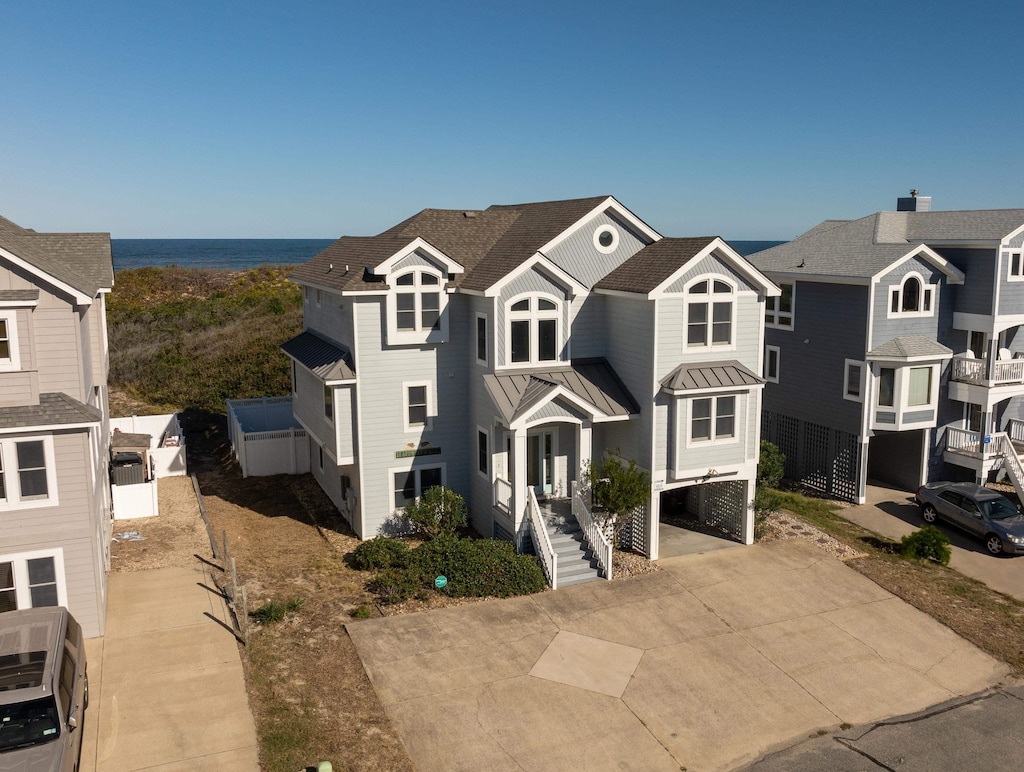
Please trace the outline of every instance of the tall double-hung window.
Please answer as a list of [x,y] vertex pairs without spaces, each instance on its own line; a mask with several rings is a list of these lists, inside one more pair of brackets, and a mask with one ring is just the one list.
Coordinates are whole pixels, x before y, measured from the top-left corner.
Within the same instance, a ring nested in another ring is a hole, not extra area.
[[3,440],[0,444],[0,508],[13,507],[45,506],[57,503],[56,478],[54,467],[52,437]]
[[424,332],[440,328],[441,294],[441,281],[437,274],[424,270],[412,270],[397,276],[395,280],[396,327],[399,332]]
[[686,289],[685,306],[686,328],[686,348],[729,346],[733,344],[733,323],[735,312],[735,288],[725,280],[707,278],[693,283]]
[[507,314],[508,324],[508,361],[512,364],[533,364],[558,361],[560,346],[559,321],[561,302],[553,297],[538,295],[514,299],[508,306]]

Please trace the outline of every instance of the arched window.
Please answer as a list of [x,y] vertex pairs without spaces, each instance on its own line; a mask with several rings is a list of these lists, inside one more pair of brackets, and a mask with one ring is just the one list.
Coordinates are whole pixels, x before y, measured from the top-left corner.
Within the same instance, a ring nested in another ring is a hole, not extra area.
[[508,304],[506,315],[508,322],[508,361],[512,364],[525,364],[556,361],[559,356],[559,322],[561,302],[553,297],[534,295],[527,297],[515,298]]
[[890,296],[889,315],[916,315],[927,316],[933,313],[934,284],[925,284],[921,276],[914,271],[904,276],[899,285],[890,288]]
[[921,281],[917,278],[912,276],[907,279],[902,288],[901,311],[906,312],[918,311],[921,297]]
[[395,281],[396,327],[399,332],[426,332],[432,329],[439,329],[441,302],[440,278],[437,274],[419,269],[398,275]]
[[686,348],[728,346],[733,344],[733,324],[735,301],[735,287],[730,283],[720,279],[704,278],[691,283],[685,291]]

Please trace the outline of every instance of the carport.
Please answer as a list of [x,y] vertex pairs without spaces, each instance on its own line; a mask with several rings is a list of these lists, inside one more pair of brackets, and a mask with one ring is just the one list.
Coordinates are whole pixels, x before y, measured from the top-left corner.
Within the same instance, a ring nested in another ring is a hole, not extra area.
[[898,432],[879,432],[869,438],[868,459],[868,479],[895,486],[904,490],[915,491],[925,480],[924,460],[926,433],[925,428]]

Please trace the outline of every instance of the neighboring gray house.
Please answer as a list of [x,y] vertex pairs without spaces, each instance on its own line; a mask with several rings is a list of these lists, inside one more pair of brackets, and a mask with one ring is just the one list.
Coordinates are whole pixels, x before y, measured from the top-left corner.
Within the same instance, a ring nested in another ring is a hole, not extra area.
[[983,480],[1005,464],[1020,493],[1020,473],[1013,441],[1024,441],[1024,257],[1024,210],[930,211],[930,197],[899,198],[897,212],[880,212],[854,221],[826,221],[790,242],[750,256],[752,262],[782,288],[783,295],[767,302],[763,434],[785,452],[788,475],[842,498],[863,503],[868,478],[912,490],[927,480]]
[[[443,484],[466,496],[474,528],[483,535],[522,541],[540,502],[569,498],[587,462],[614,451],[651,472],[654,493],[632,536],[636,547],[657,558],[659,513],[664,496],[728,528],[748,544],[752,539],[751,499],[759,446],[764,299],[779,290],[720,238],[665,239],[610,196],[459,211],[426,209],[375,237],[344,237],[297,270],[291,278],[304,288],[305,331],[281,347],[293,362],[294,415],[310,435],[313,474],[363,539],[382,532],[401,507],[432,485]],[[533,525],[534,544],[547,540]]]
[[88,636],[103,635],[111,526],[108,478],[107,344],[104,299],[113,282],[109,234],[46,234],[24,229],[0,216],[0,610],[60,604],[70,609]]

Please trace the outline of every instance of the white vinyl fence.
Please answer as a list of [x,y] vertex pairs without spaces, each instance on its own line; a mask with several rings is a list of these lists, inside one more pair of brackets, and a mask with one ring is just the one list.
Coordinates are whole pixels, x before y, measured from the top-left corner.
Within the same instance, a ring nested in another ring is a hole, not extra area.
[[115,520],[125,520],[159,515],[158,494],[158,481],[154,479],[145,483],[129,485],[111,485],[112,508]]
[[234,454],[240,465],[244,477],[283,474],[304,474],[310,471],[309,445],[306,432],[292,415],[292,397],[271,397],[258,399],[227,401],[228,431]]
[[186,462],[185,438],[178,421],[177,414],[164,414],[166,415],[137,416],[110,419],[110,428],[112,432],[116,430],[127,433],[146,434],[151,436],[149,455],[153,468],[154,477],[183,476],[187,475]]

